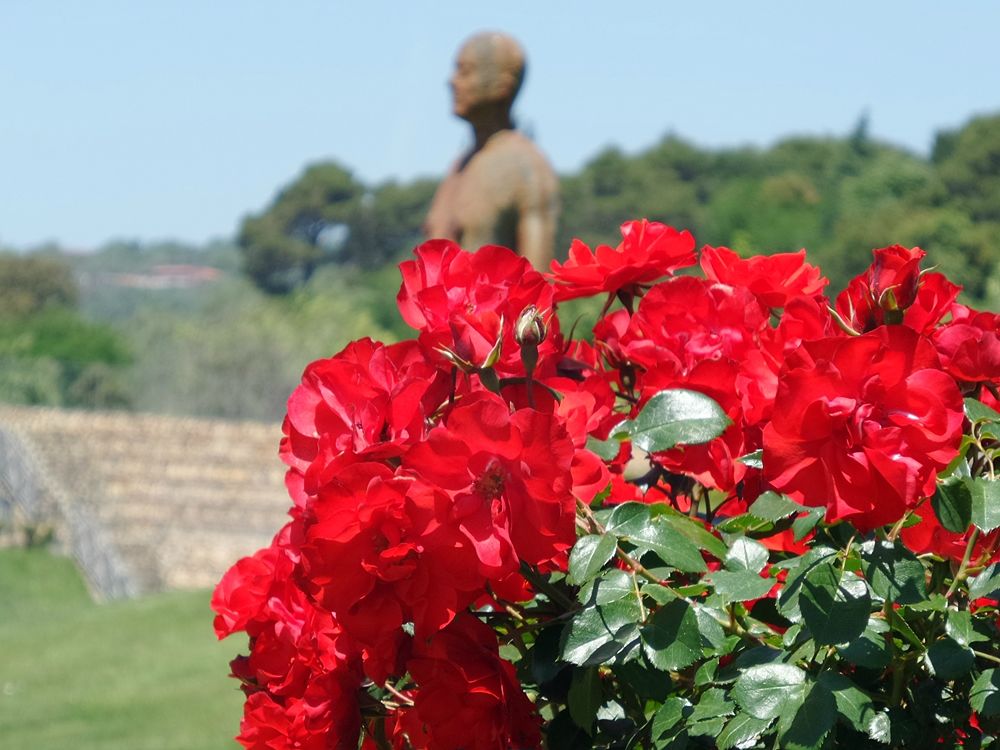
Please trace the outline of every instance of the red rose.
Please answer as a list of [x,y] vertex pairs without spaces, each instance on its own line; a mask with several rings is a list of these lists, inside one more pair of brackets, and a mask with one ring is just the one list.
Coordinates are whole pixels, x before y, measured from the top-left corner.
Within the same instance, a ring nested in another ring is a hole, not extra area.
[[745,289],[706,281],[692,277],[679,277],[655,286],[644,296],[621,342],[621,349],[629,360],[648,369],[676,368],[680,372],[686,372],[702,361],[724,358],[739,360],[747,351],[757,347],[760,334],[767,325],[767,315],[754,296]]
[[928,334],[945,314],[960,289],[939,274],[920,274],[919,265],[925,254],[920,248],[909,249],[895,245],[873,251],[875,258],[871,266],[862,274],[854,278],[836,300],[836,309],[841,318],[856,332],[866,332],[885,324],[903,324]]
[[[399,264],[404,279],[396,301],[403,319],[420,332],[420,342],[427,350],[450,351],[474,367],[484,367],[499,342],[499,361],[494,365],[500,374],[516,376],[524,374],[519,345],[515,338],[515,326],[522,313],[531,305],[543,315],[554,308],[553,288],[528,260],[503,247],[485,246],[474,253],[463,251],[457,244],[444,240],[431,240],[414,249],[416,259]],[[541,359],[558,353],[562,345],[555,317],[547,321],[547,336],[538,346],[538,354]]]
[[257,552],[252,556],[242,558],[225,573],[213,592],[211,607],[217,613],[214,622],[217,638],[222,639],[235,632],[245,630],[250,622],[255,620],[268,621],[267,604],[272,595],[272,591],[283,586],[294,566],[283,548],[273,542],[272,545]]
[[941,321],[953,308],[955,299],[961,291],[961,287],[950,282],[943,274],[930,272],[921,275],[915,302],[904,312],[903,324],[928,336]]
[[767,256],[755,256],[744,260],[729,248],[705,246],[702,250],[700,264],[707,279],[734,286],[741,286],[750,290],[763,305],[772,308],[784,308],[791,299],[802,297],[813,297],[821,294],[829,281],[821,275],[820,269],[805,263],[806,253],[804,249],[794,253],[779,253]]
[[240,734],[236,739],[248,750],[274,750],[278,748],[296,748],[300,750],[356,750],[359,741],[361,720],[356,694],[360,685],[345,685],[334,676],[327,676],[312,682],[303,697],[288,699],[279,702],[265,692],[252,693],[246,701]]
[[620,342],[621,355],[642,368],[637,378],[641,396],[640,406],[662,389],[685,388],[701,392],[717,401],[733,422],[722,436],[704,445],[686,446],[656,455],[657,460],[672,471],[690,476],[714,488],[726,491],[733,489],[746,473],[746,466],[734,459],[757,448],[747,442],[748,414],[767,413],[772,395],[774,376],[761,351],[761,335],[768,330],[766,310],[747,289],[688,277],[679,277],[657,285],[645,295]]
[[608,292],[613,293],[639,285],[652,283],[680,268],[695,263],[694,238],[688,231],[679,231],[662,223],[640,220],[627,222],[621,226],[623,240],[616,248],[600,245],[593,251],[580,240],[573,240],[567,261],[563,264],[553,260],[551,277],[557,283],[556,300],[561,301]]
[[933,492],[936,476],[957,453],[964,418],[962,398],[952,378],[940,370],[933,345],[913,331],[901,326],[886,326],[859,337],[828,338],[804,343],[801,349],[789,356],[779,380],[774,414],[763,433],[765,478],[778,490],[807,505],[827,507],[827,520],[847,519],[864,531],[897,520],[921,499]]
[[512,414],[504,401],[488,392],[471,396],[448,415],[444,424],[432,430],[425,442],[415,447],[403,458],[403,467],[414,475],[445,490],[452,498],[450,516],[475,548],[483,574],[491,579],[518,570],[519,560],[535,566],[550,560],[571,547],[575,541],[575,506],[571,468],[575,449],[571,438],[555,416],[530,409],[519,409]]
[[[450,500],[444,492],[408,477],[398,477],[382,464],[364,463],[346,467],[317,496],[304,523],[305,540],[301,549],[301,579],[304,589],[325,609],[333,611],[346,630],[366,648],[366,666],[370,673],[393,673],[394,653],[403,642],[401,627],[406,622],[413,622],[418,637],[425,637],[445,626],[482,589],[483,578],[475,573],[475,554],[455,523],[449,521]],[[369,665],[371,653],[377,650],[381,668],[374,669]]]
[[988,383],[1000,384],[1000,316],[989,312],[976,312],[962,306],[955,306],[953,312],[957,321],[940,328],[934,332],[932,340],[940,355],[943,367],[957,380],[966,383]]
[[[279,454],[294,474],[302,475],[301,485],[304,492],[313,495],[325,467],[340,454],[353,454],[368,460],[397,456],[425,435],[425,420],[447,397],[449,378],[426,360],[422,349],[414,342],[404,342],[389,346],[367,339],[353,342],[333,357],[311,363],[304,372],[301,385],[290,395]],[[298,487],[290,487],[296,497]]]
[[541,746],[540,720],[532,704],[521,688],[511,664],[499,657],[497,638],[490,628],[469,615],[460,615],[449,627],[435,635],[428,643],[417,643],[408,669],[419,687],[415,695],[415,706],[430,738],[429,746],[435,750],[507,750],[511,748],[527,749]]
[[[907,549],[916,554],[932,553],[958,563],[963,559],[971,529],[965,533],[954,533],[942,527],[933,510],[927,503],[913,511],[920,519],[919,523],[906,526],[901,530],[900,535]],[[1000,530],[995,530],[986,534],[981,534],[975,544],[970,560],[972,564],[988,564],[995,561],[1000,553],[994,552],[992,558],[982,560],[984,552],[995,549]]]

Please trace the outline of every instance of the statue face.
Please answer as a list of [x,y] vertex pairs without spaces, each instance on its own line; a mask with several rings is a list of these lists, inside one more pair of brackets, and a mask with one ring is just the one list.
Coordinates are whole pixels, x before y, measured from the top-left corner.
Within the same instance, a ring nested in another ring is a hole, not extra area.
[[470,44],[466,44],[460,51],[455,62],[455,68],[450,80],[453,97],[453,113],[459,117],[466,118],[476,106],[487,99],[488,91],[487,78],[483,56]]

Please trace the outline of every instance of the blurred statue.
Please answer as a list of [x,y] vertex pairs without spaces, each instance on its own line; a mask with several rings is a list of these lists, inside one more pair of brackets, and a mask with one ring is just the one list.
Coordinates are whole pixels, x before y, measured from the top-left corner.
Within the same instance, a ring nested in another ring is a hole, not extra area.
[[472,148],[459,158],[437,190],[424,225],[426,237],[452,239],[471,251],[485,244],[497,244],[512,248],[524,256],[539,270],[547,270],[553,256],[553,246],[559,207],[557,177],[541,152],[528,138],[515,130],[511,117],[511,108],[524,76],[525,62],[523,50],[515,40],[501,33],[487,32],[474,35],[459,50],[450,84],[453,95],[453,112],[472,126],[474,141]]

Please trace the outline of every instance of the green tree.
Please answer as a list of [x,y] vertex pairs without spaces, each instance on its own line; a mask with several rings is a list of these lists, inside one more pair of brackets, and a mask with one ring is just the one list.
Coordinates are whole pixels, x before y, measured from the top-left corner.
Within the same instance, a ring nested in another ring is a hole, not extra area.
[[[263,214],[248,217],[240,227],[238,243],[244,255],[245,271],[259,288],[270,293],[285,293],[306,282],[321,263],[334,259],[350,240],[351,227],[358,223],[365,189],[348,170],[332,162],[312,165],[296,180],[281,190]],[[335,236],[337,241],[328,244],[323,238]]]
[[932,159],[947,191],[946,203],[967,213],[973,220],[1000,222],[1000,114],[975,118],[957,131],[945,132],[938,135],[932,153]]
[[52,306],[73,306],[77,302],[79,291],[70,267],[56,258],[31,255],[24,256],[11,253],[0,253],[0,316],[21,316],[35,313]]

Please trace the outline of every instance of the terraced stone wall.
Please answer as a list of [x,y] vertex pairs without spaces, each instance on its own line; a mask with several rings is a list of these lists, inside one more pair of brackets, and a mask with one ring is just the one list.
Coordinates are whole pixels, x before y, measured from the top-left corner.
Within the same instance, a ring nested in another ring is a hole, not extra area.
[[50,529],[56,545],[76,560],[96,597],[106,600],[166,589],[211,587],[232,562],[266,544],[285,521],[289,502],[283,486],[284,469],[276,454],[281,429],[273,424],[168,417],[120,412],[90,412],[0,405],[0,521],[6,529]]

